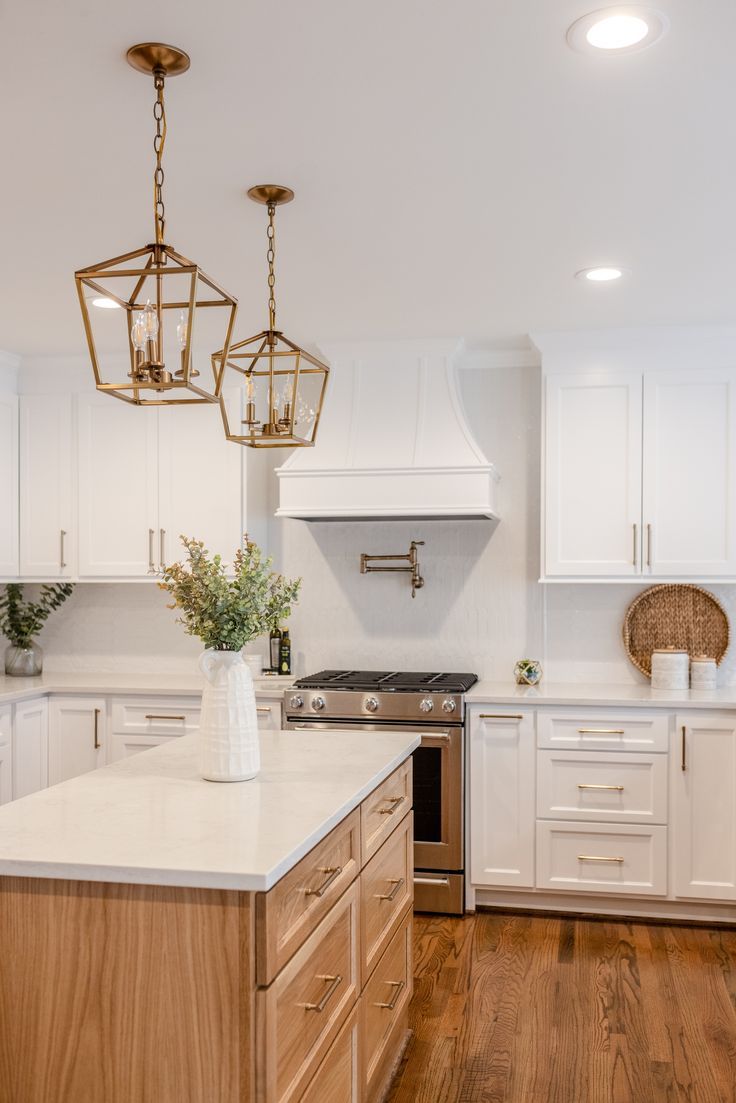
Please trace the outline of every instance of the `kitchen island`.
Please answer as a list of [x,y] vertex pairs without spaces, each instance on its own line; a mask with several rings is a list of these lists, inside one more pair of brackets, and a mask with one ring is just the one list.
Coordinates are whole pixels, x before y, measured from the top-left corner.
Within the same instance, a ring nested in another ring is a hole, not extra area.
[[273,732],[262,738],[262,772],[251,782],[220,786],[198,778],[198,737],[188,736],[0,808],[0,1098],[6,1103],[223,1103],[380,1100],[404,1042],[411,981],[412,832],[410,755],[420,738],[410,733],[302,732]]

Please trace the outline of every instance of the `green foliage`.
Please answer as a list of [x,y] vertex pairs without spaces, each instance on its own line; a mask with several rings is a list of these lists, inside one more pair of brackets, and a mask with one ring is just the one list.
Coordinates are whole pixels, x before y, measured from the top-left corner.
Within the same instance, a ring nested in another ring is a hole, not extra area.
[[301,579],[289,580],[271,570],[272,558],[264,558],[259,547],[246,539],[246,550],[237,550],[233,565],[234,578],[227,579],[220,555],[210,556],[203,542],[182,535],[180,539],[188,554],[188,563],[177,563],[166,567],[160,587],[173,596],[175,602],[168,607],[181,612],[178,622],[184,625],[187,634],[199,637],[206,647],[218,650],[240,650],[246,643],[268,631],[289,615],[301,585]]
[[58,609],[71,594],[74,588],[72,583],[46,584],[41,586],[39,600],[35,602],[23,600],[23,586],[15,583],[11,583],[6,586],[5,592],[0,598],[0,631],[15,647],[28,648],[35,637],[39,633],[50,613]]

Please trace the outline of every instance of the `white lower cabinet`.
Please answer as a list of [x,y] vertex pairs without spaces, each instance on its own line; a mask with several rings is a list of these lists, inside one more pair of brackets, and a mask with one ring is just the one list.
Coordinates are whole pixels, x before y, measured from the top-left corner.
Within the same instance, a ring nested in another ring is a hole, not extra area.
[[644,826],[629,824],[610,825],[559,821],[539,821],[537,825],[537,886],[541,888],[582,892],[612,892],[630,895],[665,895],[667,891],[667,829],[663,826]]
[[613,823],[624,822],[667,824],[667,756],[662,754],[635,754],[589,751],[563,751],[539,750],[537,767],[537,814],[539,819],[561,819]]
[[6,803],[12,799],[12,706],[0,706],[0,804]]
[[111,712],[109,761],[113,762],[162,744],[178,737],[198,730],[200,714],[200,697],[170,698],[140,698],[126,697],[111,699]]
[[469,711],[470,854],[472,884],[482,886],[534,887],[535,768],[536,753],[534,711],[515,713],[483,708]]
[[19,702],[14,706],[13,727],[13,800],[28,795],[48,787],[48,700],[44,697]]
[[674,892],[677,897],[729,901],[736,901],[736,715],[703,712],[677,715],[671,755],[672,831]]
[[104,765],[106,760],[106,698],[80,697],[52,697],[49,702],[48,782],[52,785],[75,777]]

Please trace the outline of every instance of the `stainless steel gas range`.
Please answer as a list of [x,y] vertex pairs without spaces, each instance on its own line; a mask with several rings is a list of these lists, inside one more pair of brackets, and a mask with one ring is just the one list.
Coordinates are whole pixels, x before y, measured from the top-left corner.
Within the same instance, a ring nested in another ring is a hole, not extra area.
[[295,687],[285,693],[284,706],[285,726],[290,729],[311,728],[358,728],[368,733],[382,729],[409,728],[421,734],[422,740],[413,757],[414,793],[414,860],[415,910],[461,915],[464,910],[464,693],[478,680],[475,674],[325,670],[295,682]]

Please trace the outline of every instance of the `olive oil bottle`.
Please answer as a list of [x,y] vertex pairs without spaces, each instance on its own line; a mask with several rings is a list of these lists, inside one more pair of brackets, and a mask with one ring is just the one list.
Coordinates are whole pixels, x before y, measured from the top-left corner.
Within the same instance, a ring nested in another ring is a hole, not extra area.
[[291,643],[288,629],[285,629],[281,635],[280,648],[280,656],[279,673],[283,675],[291,675]]
[[282,635],[278,625],[274,625],[270,633],[269,642],[269,649],[270,669],[272,673],[279,673],[280,669],[280,655]]

